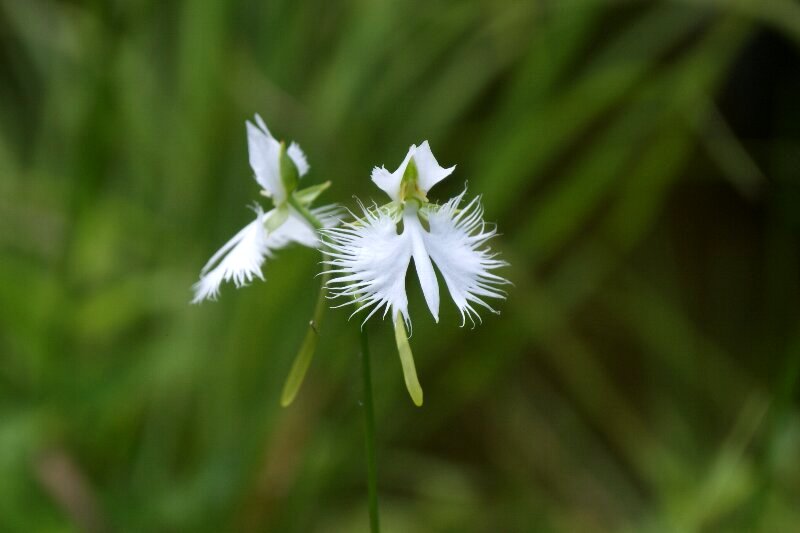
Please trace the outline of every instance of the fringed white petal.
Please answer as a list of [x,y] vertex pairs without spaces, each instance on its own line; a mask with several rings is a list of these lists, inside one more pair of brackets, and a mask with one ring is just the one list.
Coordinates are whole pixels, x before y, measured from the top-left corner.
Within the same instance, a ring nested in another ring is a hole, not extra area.
[[323,251],[330,258],[325,262],[332,267],[330,271],[333,276],[328,285],[332,297],[345,297],[348,301],[341,305],[353,303],[359,307],[353,314],[362,311],[368,311],[365,321],[382,309],[384,318],[390,309],[394,320],[399,314],[408,322],[405,276],[411,257],[411,242],[407,233],[397,235],[397,220],[379,209],[365,210],[363,217],[337,228],[322,230],[327,237]]
[[292,142],[287,150],[287,154],[292,160],[296,166],[300,177],[304,176],[308,171],[310,167],[305,154],[296,142]]
[[216,299],[219,293],[219,288],[222,282],[233,281],[236,286],[240,287],[252,281],[255,276],[264,280],[261,270],[261,266],[269,253],[268,241],[264,225],[264,220],[270,213],[265,214],[261,208],[256,206],[257,219],[249,224],[239,232],[220,249],[202,269],[200,280],[193,285],[194,295],[192,303],[199,303],[206,299]]
[[480,319],[474,305],[482,306],[492,312],[497,313],[484,299],[489,298],[505,298],[505,293],[497,287],[510,282],[492,272],[496,269],[507,265],[506,261],[499,260],[484,244],[497,233],[495,228],[489,229],[482,218],[483,210],[478,197],[474,199],[462,209],[458,209],[465,192],[440,207],[430,207],[425,209],[431,230],[423,234],[427,250],[443,277],[450,293],[461,314],[463,326],[468,317],[474,324],[475,318]]
[[256,115],[257,126],[247,120],[246,124],[248,139],[249,160],[257,181],[272,198],[276,204],[286,200],[286,192],[281,180],[279,163],[280,155],[280,144],[270,133],[260,116]]
[[[257,219],[241,230],[220,249],[214,254],[201,271],[201,278],[193,287],[195,295],[191,303],[198,303],[206,299],[216,299],[219,293],[219,287],[224,282],[233,280],[236,286],[240,287],[252,281],[255,276],[262,279],[261,266],[266,258],[271,257],[272,253],[292,243],[297,243],[307,247],[317,247],[319,242],[314,228],[292,208],[284,223],[270,233],[266,233],[265,222],[276,210],[264,213],[260,206],[256,206]],[[312,214],[327,228],[332,228],[340,222],[342,209],[336,205],[329,205],[311,210]]]
[[418,170],[418,184],[421,191],[425,194],[436,184],[451,174],[455,170],[455,166],[448,168],[444,168],[439,165],[430,148],[428,141],[426,140],[416,149],[413,156]]
[[343,216],[348,212],[343,207],[338,204],[329,204],[327,205],[312,209],[311,212],[322,224],[324,228],[332,228],[341,224]]

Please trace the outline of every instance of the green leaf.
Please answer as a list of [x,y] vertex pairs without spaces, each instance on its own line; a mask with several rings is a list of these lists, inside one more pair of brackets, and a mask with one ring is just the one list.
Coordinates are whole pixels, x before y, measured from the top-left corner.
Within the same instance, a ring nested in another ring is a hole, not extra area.
[[307,206],[313,202],[319,195],[330,187],[332,181],[326,181],[326,182],[299,190],[293,193],[296,200],[302,205]]

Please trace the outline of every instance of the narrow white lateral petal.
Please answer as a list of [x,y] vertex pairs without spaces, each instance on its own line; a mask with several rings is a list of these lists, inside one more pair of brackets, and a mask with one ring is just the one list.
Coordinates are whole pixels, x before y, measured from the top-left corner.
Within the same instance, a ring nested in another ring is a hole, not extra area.
[[455,166],[448,168],[444,168],[439,165],[430,148],[428,141],[426,140],[420,146],[416,148],[414,155],[414,160],[417,166],[418,172],[418,184],[422,192],[425,194],[436,184],[448,176],[455,170]]
[[365,211],[363,217],[340,227],[323,230],[323,234],[327,236],[323,251],[327,256],[333,277],[328,285],[332,296],[346,298],[344,305],[353,303],[359,307],[355,312],[368,311],[364,323],[369,317],[383,309],[383,317],[391,309],[393,320],[400,314],[407,321],[407,298],[405,288],[405,277],[411,256],[411,246],[407,234],[398,235],[396,229],[397,221],[381,210]]
[[307,173],[310,167],[307,161],[306,155],[296,142],[292,142],[287,150],[287,154],[297,167],[299,176],[302,177]]
[[483,211],[478,198],[474,199],[460,211],[458,207],[465,193],[463,193],[440,207],[432,206],[426,210],[431,230],[423,235],[428,252],[442,274],[449,291],[462,316],[462,326],[468,317],[473,323],[475,318],[481,319],[473,305],[474,303],[491,311],[496,312],[484,299],[489,298],[505,298],[505,293],[497,286],[509,283],[492,271],[507,264],[503,261],[496,259],[494,254],[485,246],[486,241],[496,234],[496,229],[488,229],[482,218]]
[[384,167],[374,167],[371,174],[372,181],[381,189],[389,195],[392,200],[398,200],[399,198],[400,178],[395,178],[395,176]]
[[256,220],[250,223],[216,253],[202,271],[200,280],[193,285],[194,295],[192,303],[198,303],[206,299],[216,299],[222,282],[233,281],[237,287],[247,284],[255,277],[262,279],[261,266],[269,253],[267,245],[267,238],[263,223],[265,215],[259,206],[256,210],[257,215]]
[[410,160],[416,151],[416,146],[412,145],[409,150],[405,158],[396,171],[390,172],[383,167],[375,167],[372,172],[371,178],[376,185],[390,196],[392,200],[399,200],[401,181]]
[[406,212],[403,217],[404,229],[404,234],[407,234],[411,245],[411,251],[415,267],[422,289],[427,304],[436,322],[439,320],[439,306],[440,300],[438,283],[428,251],[426,250],[424,234],[427,233],[421,225],[416,211]]
[[[247,120],[246,124],[248,139],[249,160],[257,181],[273,198],[276,203],[280,203],[287,197],[280,178],[279,160],[280,156],[280,143],[271,136],[266,128],[260,129]],[[259,121],[262,126],[263,121]]]

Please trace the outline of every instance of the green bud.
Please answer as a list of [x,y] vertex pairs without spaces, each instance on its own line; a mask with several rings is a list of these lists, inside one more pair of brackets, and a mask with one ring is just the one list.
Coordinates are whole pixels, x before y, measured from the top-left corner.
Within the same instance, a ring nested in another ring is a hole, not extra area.
[[288,155],[285,142],[281,140],[280,147],[280,160],[279,158],[281,180],[286,192],[288,196],[296,189],[299,178],[299,172],[294,162]]

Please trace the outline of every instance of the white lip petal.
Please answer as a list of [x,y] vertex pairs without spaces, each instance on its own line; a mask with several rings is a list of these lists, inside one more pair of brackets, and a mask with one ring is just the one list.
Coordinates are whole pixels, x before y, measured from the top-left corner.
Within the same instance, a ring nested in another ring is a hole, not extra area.
[[[201,278],[193,287],[195,295],[191,303],[198,303],[206,299],[217,299],[221,283],[232,280],[238,288],[250,282],[255,277],[264,280],[260,267],[267,257],[271,257],[271,253],[294,243],[313,248],[319,246],[316,230],[298,213],[292,207],[287,218],[280,226],[270,233],[266,232],[265,223],[275,210],[264,213],[260,206],[256,206],[257,218],[240,231],[213,255],[201,271]],[[327,228],[333,227],[339,223],[341,210],[338,205],[329,205],[311,210],[313,215]]]
[[417,166],[419,176],[418,179],[418,184],[422,192],[425,194],[436,184],[451,174],[455,170],[455,166],[448,168],[444,168],[439,165],[430,148],[428,141],[426,139],[420,146],[416,148],[414,155],[414,160]]
[[304,176],[308,171],[310,167],[305,154],[296,142],[292,142],[287,150],[287,154],[292,160],[296,166],[300,177]]
[[[218,296],[221,283],[227,281],[233,281],[236,286],[240,287],[252,281],[255,276],[264,280],[261,270],[261,266],[269,253],[266,233],[263,222],[266,216],[260,207],[256,207],[257,216],[255,221],[251,222],[221,248],[211,259],[202,270],[200,280],[193,285],[194,295],[192,303],[198,303],[206,299],[214,299]],[[219,262],[211,269],[218,260]]]
[[404,234],[407,234],[411,245],[411,251],[415,267],[426,302],[436,322],[440,319],[438,313],[440,300],[438,283],[428,251],[426,250],[425,237],[426,232],[422,227],[416,211],[405,213],[403,218],[404,228]]
[[[334,277],[329,283],[331,297],[345,297],[348,301],[343,304],[354,303],[358,306],[357,312],[369,309],[365,321],[382,309],[384,317],[391,308],[393,320],[399,315],[409,324],[405,278],[412,256],[427,305],[438,323],[440,296],[434,263],[441,273],[449,292],[462,316],[462,326],[468,318],[474,324],[480,317],[476,308],[480,306],[497,313],[485,300],[492,298],[506,298],[500,286],[509,283],[493,271],[507,264],[489,250],[485,243],[497,233],[482,220],[483,212],[478,197],[459,210],[465,192],[441,206],[428,204],[419,211],[409,206],[402,216],[403,233],[397,234],[400,213],[380,208],[364,209],[364,216],[341,227],[322,231],[328,238],[322,247]],[[422,226],[420,216],[428,220],[429,231]]]
[[484,299],[489,298],[505,298],[505,294],[498,286],[510,283],[491,271],[508,264],[504,261],[495,259],[495,255],[483,245],[497,233],[495,229],[487,229],[486,224],[482,219],[483,211],[478,198],[473,199],[467,206],[459,211],[458,207],[464,197],[464,192],[440,207],[426,210],[430,226],[430,232],[422,233],[427,250],[443,277],[450,293],[462,316],[462,326],[468,317],[473,323],[480,318],[473,304],[481,306],[492,312],[497,313]]
[[272,137],[260,117],[256,114],[256,120],[260,127],[257,127],[247,120],[246,125],[248,140],[249,160],[257,181],[273,198],[277,204],[285,200],[286,194],[280,176],[279,160],[280,156],[280,143]]
[[380,210],[369,211],[364,209],[364,217],[338,228],[322,230],[328,238],[323,251],[329,258],[326,263],[332,267],[330,271],[334,277],[329,282],[331,297],[345,297],[348,301],[344,304],[355,303],[358,307],[356,312],[369,310],[364,322],[382,309],[384,317],[391,308],[393,320],[400,314],[407,321],[407,299],[405,289],[405,276],[411,257],[411,244],[407,234],[397,235],[395,219]]

